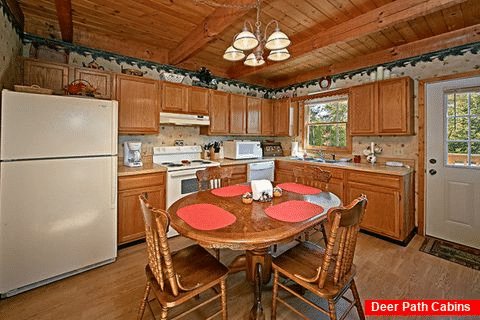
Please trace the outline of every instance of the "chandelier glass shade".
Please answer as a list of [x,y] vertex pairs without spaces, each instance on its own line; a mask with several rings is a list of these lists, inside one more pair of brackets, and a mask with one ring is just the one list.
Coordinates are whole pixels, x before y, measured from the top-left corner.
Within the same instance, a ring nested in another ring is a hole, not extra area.
[[[257,12],[257,17],[254,25],[250,20],[245,21],[243,29],[241,32],[234,36],[232,45],[226,49],[223,58],[230,61],[237,61],[241,60],[245,57],[245,53],[243,51],[253,50],[253,53],[248,54],[244,62],[245,65],[255,67],[265,64],[265,61],[263,57],[264,49],[271,50],[267,58],[272,61],[283,61],[289,58],[290,54],[286,48],[292,43],[286,34],[280,31],[279,24],[276,20],[272,20],[266,25],[264,35],[261,31],[260,12],[261,11],[260,6],[261,0],[257,0],[256,6]],[[272,23],[276,25],[274,32],[270,36],[266,37],[268,28]]]

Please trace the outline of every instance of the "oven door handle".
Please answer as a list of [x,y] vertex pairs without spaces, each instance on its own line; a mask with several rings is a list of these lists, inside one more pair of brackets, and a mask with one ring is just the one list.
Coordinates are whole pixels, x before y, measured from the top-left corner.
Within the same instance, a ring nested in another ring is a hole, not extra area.
[[176,177],[193,176],[191,175],[195,176],[195,174],[196,170],[194,171],[184,171],[177,173],[173,173],[175,172],[170,173],[171,178],[172,177]]

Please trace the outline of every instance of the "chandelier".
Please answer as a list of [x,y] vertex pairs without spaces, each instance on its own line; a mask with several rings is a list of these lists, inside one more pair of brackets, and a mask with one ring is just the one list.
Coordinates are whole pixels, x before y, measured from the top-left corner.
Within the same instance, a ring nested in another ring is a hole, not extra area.
[[[256,20],[253,24],[251,20],[246,20],[242,31],[234,36],[233,42],[231,46],[227,48],[223,56],[224,60],[237,61],[244,59],[245,55],[244,51],[253,51],[245,57],[244,65],[254,67],[264,65],[265,61],[263,57],[264,51],[266,49],[270,50],[267,59],[273,61],[283,61],[289,58],[290,54],[286,48],[292,43],[286,34],[280,31],[278,21],[274,20],[270,21],[266,26],[263,34],[262,34],[260,18],[261,8],[261,0],[256,0],[256,3],[253,7],[257,8]],[[202,2],[215,6],[228,7],[241,7],[241,5],[225,4],[220,4],[214,1],[208,0],[197,0],[195,1]],[[271,25],[275,25],[274,32],[267,37],[267,31]]]

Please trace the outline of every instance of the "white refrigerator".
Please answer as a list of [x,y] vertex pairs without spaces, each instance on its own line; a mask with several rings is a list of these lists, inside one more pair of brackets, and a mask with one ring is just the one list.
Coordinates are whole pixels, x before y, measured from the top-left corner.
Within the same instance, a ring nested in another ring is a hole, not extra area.
[[0,295],[6,297],[116,260],[117,216],[117,127],[118,107],[117,102],[88,98],[32,94],[3,90],[1,100],[0,187]]

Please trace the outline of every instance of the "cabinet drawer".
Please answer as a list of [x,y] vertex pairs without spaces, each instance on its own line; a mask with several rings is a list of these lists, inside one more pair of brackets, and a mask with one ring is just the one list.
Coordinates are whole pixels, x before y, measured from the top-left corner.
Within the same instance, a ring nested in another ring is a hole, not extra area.
[[247,172],[247,165],[228,165],[224,167],[231,168],[232,170],[232,174],[235,175],[242,174],[246,174]]
[[332,166],[325,166],[313,163],[308,163],[307,165],[315,166],[319,167],[323,170],[328,171],[332,174],[332,178],[337,179],[344,179],[344,170],[342,169],[336,168]]
[[130,176],[123,176],[119,177],[118,182],[118,189],[119,191],[123,190],[140,188],[144,187],[160,185],[165,185],[165,173],[161,172],[160,173],[156,173],[142,174]]
[[276,170],[285,170],[292,171],[293,173],[293,168],[296,167],[302,167],[303,165],[303,163],[294,163],[290,161],[286,161],[278,160],[276,162]]
[[390,188],[401,189],[401,177],[392,176],[381,174],[374,173],[354,172],[348,172],[348,181],[363,183],[371,185],[386,187]]

